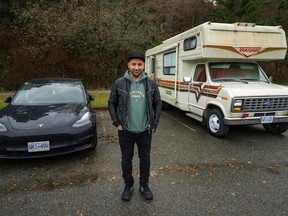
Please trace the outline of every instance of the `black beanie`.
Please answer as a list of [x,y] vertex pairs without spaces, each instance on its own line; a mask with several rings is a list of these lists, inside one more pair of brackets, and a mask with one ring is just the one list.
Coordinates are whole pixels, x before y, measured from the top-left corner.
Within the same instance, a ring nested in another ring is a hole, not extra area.
[[132,59],[140,59],[144,61],[145,63],[145,56],[143,52],[136,50],[134,51],[133,51],[129,54],[128,61],[130,61]]

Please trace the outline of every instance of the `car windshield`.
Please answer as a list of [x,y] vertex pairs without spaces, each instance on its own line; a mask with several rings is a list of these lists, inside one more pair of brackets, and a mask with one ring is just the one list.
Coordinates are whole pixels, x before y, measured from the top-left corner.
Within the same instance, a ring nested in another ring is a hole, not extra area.
[[62,82],[64,83],[28,83],[22,86],[22,87],[17,93],[13,99],[12,104],[15,105],[36,105],[59,104],[79,104],[85,102],[85,97],[84,92],[80,83],[68,83]]
[[227,82],[231,81],[246,82],[252,81],[259,82],[269,82],[269,81],[260,67],[255,63],[233,62],[218,62],[216,63],[209,63],[209,69],[211,80],[215,82]]

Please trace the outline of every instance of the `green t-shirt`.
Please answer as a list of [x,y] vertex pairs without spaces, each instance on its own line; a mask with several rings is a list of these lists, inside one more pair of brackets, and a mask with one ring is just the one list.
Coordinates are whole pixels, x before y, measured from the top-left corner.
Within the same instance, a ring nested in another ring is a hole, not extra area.
[[144,72],[141,78],[139,81],[135,82],[130,76],[128,70],[125,74],[126,79],[127,78],[131,81],[131,85],[128,104],[128,118],[126,126],[126,130],[130,131],[131,132],[138,133],[142,132],[146,130],[148,126],[147,108],[147,104],[145,91],[143,81],[147,76]]

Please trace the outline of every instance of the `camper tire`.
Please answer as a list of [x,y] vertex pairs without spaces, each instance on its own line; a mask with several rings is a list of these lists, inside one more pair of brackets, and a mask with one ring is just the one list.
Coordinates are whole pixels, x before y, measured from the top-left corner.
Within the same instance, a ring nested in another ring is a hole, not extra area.
[[167,102],[161,101],[162,103],[162,109],[163,111],[167,111],[172,109],[172,105],[168,104]]
[[264,129],[268,132],[276,134],[280,134],[286,132],[288,129],[288,123],[272,123],[270,124],[263,124]]
[[217,138],[219,138],[223,137],[228,134],[229,130],[229,126],[224,124],[222,111],[217,108],[213,108],[208,111],[207,120],[207,126],[209,133],[213,136]]

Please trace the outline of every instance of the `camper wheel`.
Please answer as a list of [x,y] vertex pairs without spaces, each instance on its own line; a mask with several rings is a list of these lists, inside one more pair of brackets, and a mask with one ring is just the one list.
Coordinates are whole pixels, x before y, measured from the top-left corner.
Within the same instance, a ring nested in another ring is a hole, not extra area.
[[229,126],[224,124],[223,119],[223,115],[221,111],[217,108],[214,108],[208,111],[207,122],[207,127],[210,134],[215,137],[219,138],[223,137],[228,134],[229,130]]
[[166,111],[171,110],[172,106],[166,102],[162,101],[162,110]]
[[280,134],[286,132],[288,129],[288,123],[274,123],[270,124],[263,124],[264,129],[269,132],[272,133],[276,134]]

